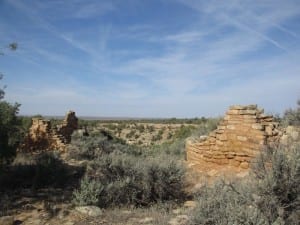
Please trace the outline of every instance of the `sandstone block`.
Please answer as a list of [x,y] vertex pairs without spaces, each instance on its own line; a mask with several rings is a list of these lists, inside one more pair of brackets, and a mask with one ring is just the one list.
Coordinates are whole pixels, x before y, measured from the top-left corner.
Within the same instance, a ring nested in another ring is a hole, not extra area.
[[224,142],[219,140],[216,140],[216,145],[223,146],[224,144]]
[[227,135],[225,134],[221,134],[223,135],[219,135],[218,138],[220,141],[226,141],[227,139]]
[[229,110],[242,110],[247,109],[247,106],[235,105],[231,106],[230,105]]
[[226,129],[226,126],[222,125],[218,125],[217,128],[218,130],[222,130]]
[[222,165],[223,164],[229,164],[229,159],[225,158],[224,159],[220,159],[216,162]]
[[242,118],[246,119],[251,120],[251,119],[256,120],[256,116],[254,115],[246,115],[248,114],[242,116],[244,117]]
[[213,155],[211,154],[204,154],[203,157],[206,158],[212,158]]
[[216,130],[213,131],[209,133],[209,137],[215,137],[216,135]]
[[236,109],[229,109],[231,110],[227,111],[227,115],[239,115],[240,114],[240,110]]
[[225,130],[218,130],[220,129],[216,130],[216,135],[217,133],[216,138],[218,134],[219,135],[225,132],[223,131]]
[[252,127],[253,129],[258,130],[264,130],[264,126],[260,124],[253,124]]
[[253,109],[246,109],[244,110],[240,110],[240,113],[238,114],[243,115],[256,115],[257,114],[257,110]]
[[243,124],[248,125],[253,124],[258,122],[258,119],[256,118],[250,118],[252,119],[247,118],[249,119],[244,119],[243,122]]
[[266,127],[265,131],[268,136],[271,136],[273,132],[273,129],[270,127]]
[[227,125],[227,129],[234,130],[237,128],[233,125]]
[[190,200],[191,201],[187,201],[184,203],[184,207],[187,208],[192,208],[192,209],[196,207],[197,204],[196,201],[192,201]]
[[225,155],[227,159],[233,159],[235,156],[234,152],[233,154],[229,153],[228,153]]
[[242,141],[243,141],[243,142],[248,140],[247,137],[243,136],[237,136],[237,140]]
[[234,159],[237,161],[244,162],[242,161],[247,161],[250,159],[246,156],[236,156]]
[[241,162],[240,164],[240,168],[244,169],[248,169],[249,167],[249,163],[247,162]]
[[230,160],[229,163],[229,165],[237,167],[239,167],[241,163],[240,161],[232,160]]
[[202,141],[206,140],[208,136],[206,135],[201,135],[199,139],[201,141]]
[[231,119],[233,120],[228,121],[228,125],[239,125],[245,122],[243,120],[235,119]]

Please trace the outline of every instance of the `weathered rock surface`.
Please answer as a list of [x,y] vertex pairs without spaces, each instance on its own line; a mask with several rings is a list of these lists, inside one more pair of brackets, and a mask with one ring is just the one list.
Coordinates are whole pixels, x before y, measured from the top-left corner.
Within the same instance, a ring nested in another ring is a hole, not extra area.
[[218,165],[227,165],[237,167],[242,170],[248,169],[251,161],[261,150],[265,146],[270,146],[278,144],[282,133],[278,129],[278,123],[274,121],[273,117],[263,114],[263,110],[258,109],[256,105],[250,105],[246,106],[231,106],[217,128],[206,137],[202,137],[198,139],[187,139],[186,144],[187,161],[197,166],[198,165],[204,166],[206,162]]
[[28,135],[25,139],[24,144],[20,148],[21,151],[26,151],[33,152],[31,151],[52,150],[59,150],[63,151],[66,149],[66,145],[71,141],[71,136],[73,132],[78,128],[78,119],[75,114],[75,112],[69,111],[64,119],[62,124],[55,126],[57,127],[52,127],[50,121],[39,118],[33,118],[31,127],[30,127]]
[[150,224],[148,223],[153,224],[154,218],[150,217],[146,217],[144,218],[139,220],[139,223],[142,224]]
[[95,206],[79,206],[75,208],[75,210],[83,214],[85,214],[89,216],[96,217],[102,215],[102,211],[99,207]]
[[168,223],[170,225],[184,225],[188,224],[189,219],[188,215],[179,215],[171,219]]
[[183,206],[186,208],[189,208],[194,209],[195,208],[197,203],[195,202],[197,201],[188,200],[190,201],[186,201]]

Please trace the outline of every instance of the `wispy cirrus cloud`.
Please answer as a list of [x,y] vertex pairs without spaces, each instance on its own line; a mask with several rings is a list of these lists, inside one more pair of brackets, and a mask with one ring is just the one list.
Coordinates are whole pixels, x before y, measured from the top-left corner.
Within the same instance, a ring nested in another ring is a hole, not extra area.
[[[16,83],[9,81],[13,91],[8,91],[8,99],[25,102],[24,113],[30,113],[34,107],[36,113],[43,113],[48,108],[39,106],[43,101],[48,102],[62,114],[65,109],[62,105],[78,108],[79,112],[85,115],[152,116],[196,116],[222,113],[228,104],[243,103],[257,103],[279,112],[292,105],[300,94],[295,84],[299,81],[300,68],[298,62],[300,51],[299,28],[300,8],[293,0],[282,1],[230,1],[222,2],[218,1],[168,0],[157,0],[149,2],[124,1],[62,1],[58,0],[47,2],[32,1],[30,7],[21,1],[4,1],[16,10],[24,21],[29,21],[28,27],[17,29],[9,29],[10,23],[20,26],[17,22],[6,19],[0,20],[0,31],[7,31],[8,36],[21,37],[21,44],[27,46],[15,56],[21,63],[28,77],[35,77],[35,82]],[[24,84],[30,88],[39,87],[30,101],[32,93],[22,90]],[[18,69],[4,65],[7,70],[17,73]],[[281,103],[276,104],[276,94],[280,92]],[[54,101],[61,96],[57,104]]]

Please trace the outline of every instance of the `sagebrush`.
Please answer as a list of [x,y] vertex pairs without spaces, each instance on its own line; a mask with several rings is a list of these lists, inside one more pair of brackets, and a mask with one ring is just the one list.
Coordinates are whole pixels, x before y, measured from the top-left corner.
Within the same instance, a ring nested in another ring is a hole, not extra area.
[[237,224],[260,224],[264,225],[287,224],[299,224],[300,218],[300,150],[299,146],[289,146],[287,149],[282,147],[278,148],[265,150],[257,159],[254,163],[249,178],[245,180],[233,182],[219,182],[212,186],[205,186],[198,195],[198,205],[192,215],[192,219],[190,224],[220,225]]

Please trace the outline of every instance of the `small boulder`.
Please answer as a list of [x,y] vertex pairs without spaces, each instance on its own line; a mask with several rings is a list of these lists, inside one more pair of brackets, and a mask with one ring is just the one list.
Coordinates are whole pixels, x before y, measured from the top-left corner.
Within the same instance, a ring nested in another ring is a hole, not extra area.
[[83,214],[85,214],[89,216],[96,217],[102,215],[102,211],[99,207],[95,206],[78,206],[80,207],[76,207],[75,210]]
[[148,224],[153,222],[154,220],[154,218],[150,217],[146,217],[143,219],[139,220],[139,223],[142,224]]
[[184,207],[187,208],[192,208],[192,209],[196,207],[197,204],[196,201],[192,201],[190,200],[191,201],[187,201],[184,203]]
[[168,223],[170,225],[184,225],[188,224],[189,218],[187,215],[180,215],[176,216],[177,217],[171,219]]

